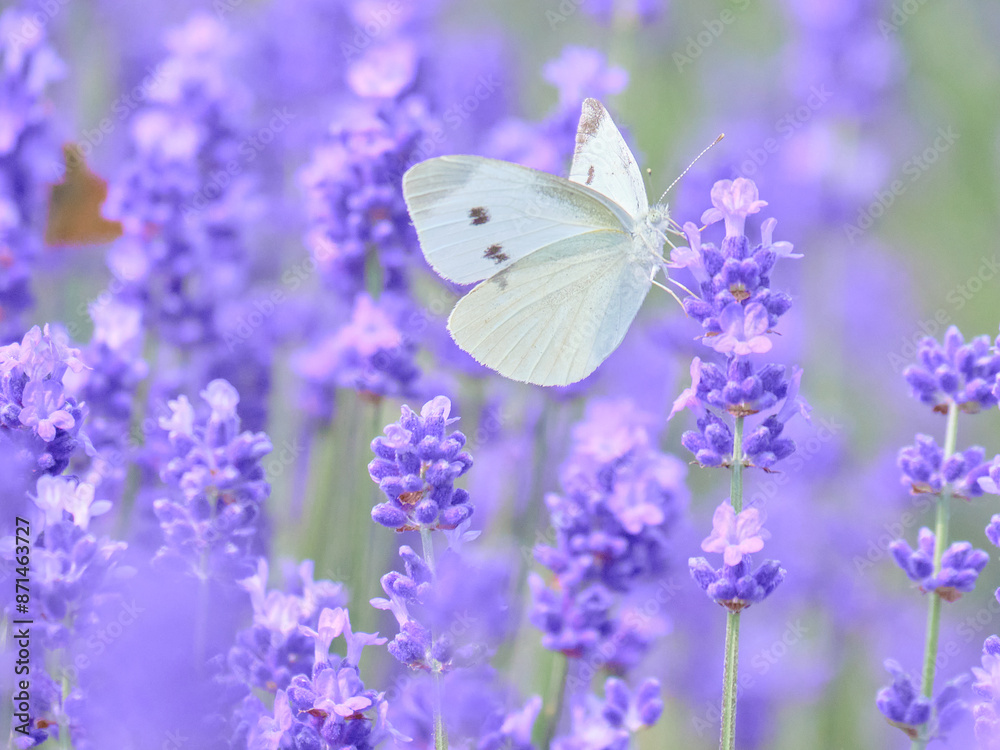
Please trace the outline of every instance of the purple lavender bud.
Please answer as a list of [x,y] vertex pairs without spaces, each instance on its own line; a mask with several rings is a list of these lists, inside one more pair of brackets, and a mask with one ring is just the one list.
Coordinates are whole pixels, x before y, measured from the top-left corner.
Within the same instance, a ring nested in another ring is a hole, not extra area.
[[987,469],[987,475],[979,477],[978,482],[979,488],[984,492],[988,492],[992,494],[1000,494],[1000,455],[997,455]]
[[931,700],[920,695],[917,687],[911,677],[905,673],[898,662],[888,658],[883,664],[893,677],[893,684],[881,689],[876,698],[876,704],[879,710],[891,724],[901,729],[912,739],[916,739],[931,717],[932,704]]
[[[890,550],[896,563],[900,566],[911,580],[922,581],[933,573],[933,551],[929,554],[922,549],[914,550],[903,540],[896,540],[890,544]],[[921,533],[928,530],[922,528]]]
[[985,533],[990,542],[996,546],[1000,547],[1000,514],[996,514],[992,516],[989,524],[986,528]]

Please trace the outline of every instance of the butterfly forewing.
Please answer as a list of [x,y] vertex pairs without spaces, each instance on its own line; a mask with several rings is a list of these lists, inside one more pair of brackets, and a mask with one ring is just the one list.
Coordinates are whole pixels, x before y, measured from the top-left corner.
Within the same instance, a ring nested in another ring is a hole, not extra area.
[[426,259],[441,276],[459,283],[470,283],[491,277],[533,252],[559,241],[605,228],[627,234],[633,227],[633,219],[613,202],[592,189],[550,174],[507,162],[475,156],[444,156],[426,160],[408,170],[403,179],[404,196]]
[[641,172],[623,137],[603,105],[595,99],[585,99],[576,137],[576,145],[569,180],[592,188],[620,206],[634,218],[644,216],[649,208]]
[[629,261],[632,240],[618,231],[597,231],[552,244],[531,254],[476,287],[458,302],[449,320],[449,329],[456,342],[479,362],[512,379],[542,385],[565,385],[585,378],[619,345],[649,290],[652,263]]

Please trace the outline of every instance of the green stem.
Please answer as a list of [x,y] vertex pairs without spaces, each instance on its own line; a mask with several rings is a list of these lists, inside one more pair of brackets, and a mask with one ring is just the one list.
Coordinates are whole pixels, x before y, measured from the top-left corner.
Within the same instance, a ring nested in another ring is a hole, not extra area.
[[569,665],[569,660],[563,653],[554,653],[551,678],[548,690],[551,699],[546,702],[544,713],[544,733],[539,748],[549,748],[558,726],[565,698]]
[[723,716],[720,746],[721,750],[733,750],[735,746],[738,662],[739,650],[740,613],[729,611],[727,615],[726,644],[724,671]]
[[[942,608],[942,598],[935,592],[931,592],[928,609],[927,630],[922,678],[922,696],[932,699],[933,695],[940,630],[940,619]],[[934,576],[941,572],[943,554],[948,542],[951,493],[947,486],[938,497],[936,511],[934,564]],[[944,454],[945,461],[955,453],[957,441],[958,409],[956,402],[950,402],[948,409]],[[930,738],[925,736],[925,732],[911,744],[912,750],[922,750],[927,744]]]
[[[434,691],[434,716],[435,750],[447,750],[448,746],[447,738],[442,716],[441,673],[435,660],[433,667]],[[424,560],[427,564],[432,578],[432,585],[436,580],[436,566],[433,541],[430,529],[421,525],[420,532]]]
[[[740,613],[730,611],[727,615],[722,714],[722,726],[720,744],[721,750],[735,750],[735,742],[739,643]],[[743,483],[742,479],[743,459],[742,439],[743,435],[744,417],[736,417],[734,432],[734,445],[731,466],[731,492],[730,501],[736,513],[742,512],[743,501]]]
[[734,432],[734,443],[732,463],[731,488],[731,502],[736,513],[742,512],[743,496],[743,482],[742,478],[743,462],[743,452],[742,445],[744,421],[744,416],[736,417]]

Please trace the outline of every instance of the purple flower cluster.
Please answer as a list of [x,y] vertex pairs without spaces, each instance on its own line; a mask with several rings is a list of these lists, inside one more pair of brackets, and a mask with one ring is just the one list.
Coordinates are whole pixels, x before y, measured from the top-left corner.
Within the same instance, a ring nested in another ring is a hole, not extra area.
[[208,409],[208,414],[198,418],[192,405],[183,394],[169,403],[171,415],[160,419],[160,427],[166,432],[172,454],[161,468],[160,476],[171,492],[154,500],[153,509],[162,530],[163,542],[154,558],[155,562],[178,566],[201,579],[215,578],[231,583],[252,575],[265,545],[262,505],[271,491],[260,462],[273,448],[265,433],[240,432],[240,420],[236,411],[240,394],[225,380],[213,380],[200,394]]
[[332,125],[326,140],[314,153],[311,161],[300,174],[311,224],[307,244],[325,282],[349,303],[366,288],[366,264],[369,252],[377,252],[383,291],[405,292],[408,286],[406,268],[409,258],[417,248],[416,237],[401,193],[400,180],[425,129],[431,127],[434,121],[423,98],[416,95],[396,101],[378,98],[354,104]]
[[946,411],[949,403],[954,401],[963,412],[973,413],[996,406],[1000,397],[996,392],[997,379],[1000,374],[1000,351],[993,347],[988,336],[976,337],[967,344],[957,326],[950,326],[941,343],[930,336],[922,340],[917,354],[918,364],[909,366],[903,373],[914,397],[938,411]]
[[[697,282],[700,295],[687,296],[683,303],[688,314],[702,325],[704,344],[727,357],[724,366],[694,358],[691,367],[692,384],[675,400],[670,417],[687,408],[697,416],[697,429],[683,433],[682,442],[702,466],[738,468],[751,465],[768,470],[795,451],[795,442],[783,435],[786,423],[798,413],[808,418],[809,408],[798,394],[802,371],[775,364],[757,366],[751,357],[771,351],[769,333],[791,306],[790,296],[770,288],[770,274],[779,258],[797,258],[788,242],[773,242],[775,219],[769,219],[761,226],[761,243],[752,248],[744,232],[747,217],[765,207],[752,180],[741,178],[716,182],[711,191],[712,207],[701,216],[706,226],[723,220],[726,232],[720,248],[702,241],[700,229],[690,221],[683,227],[690,246],[674,249],[671,258],[675,266],[687,269]],[[735,613],[769,596],[784,579],[785,571],[777,561],[769,560],[754,571],[747,556],[763,549],[766,532],[762,531],[763,516],[758,508],[742,509],[742,498],[724,501],[714,512],[712,535],[701,544],[704,551],[724,554],[723,566],[717,569],[702,557],[689,559],[689,572],[710,598]],[[742,456],[734,456],[736,428],[747,433],[741,437]],[[758,423],[748,430],[744,425],[745,418],[758,418]]]
[[110,502],[94,499],[94,486],[61,476],[41,475],[38,480],[34,503],[43,513],[42,531],[32,551],[34,599],[40,605],[36,615],[43,624],[47,646],[56,648],[69,645],[70,638],[85,638],[89,628],[100,620],[97,614],[109,593],[101,591],[111,586],[113,576],[121,572],[120,565],[126,543],[99,538],[87,531],[90,520],[110,510]]
[[158,65],[143,106],[129,120],[132,154],[110,190],[104,213],[122,223],[123,235],[109,250],[108,265],[115,278],[116,297],[141,309],[147,331],[184,353],[188,366],[170,373],[174,380],[171,388],[196,388],[212,378],[225,378],[235,385],[244,397],[244,421],[256,428],[263,426],[270,367],[270,341],[266,329],[246,338],[233,333],[259,313],[247,291],[255,269],[245,241],[246,227],[255,220],[259,204],[250,165],[264,146],[241,129],[251,102],[247,91],[228,72],[241,41],[219,18],[200,12],[164,35],[169,55]]
[[982,447],[974,446],[945,458],[944,451],[931,436],[918,434],[914,445],[901,449],[898,458],[898,464],[902,472],[901,482],[915,494],[926,493],[938,495],[947,490],[952,497],[971,498],[981,496],[984,491],[979,481],[989,474],[990,465],[984,462],[985,451]]
[[551,747],[555,750],[602,750],[631,747],[631,736],[640,730],[654,725],[659,719],[664,707],[661,697],[661,689],[659,681],[653,678],[646,679],[633,693],[622,679],[608,678],[604,685],[604,700],[600,701],[594,695],[588,695],[584,704],[573,706],[571,730],[569,734],[555,738]]
[[982,668],[973,667],[974,682],[972,686],[973,691],[984,700],[973,707],[976,737],[978,741],[980,750],[1000,750],[1000,637],[994,635],[985,640],[982,657]]
[[808,417],[808,408],[798,394],[801,371],[793,369],[790,377],[783,365],[770,364],[757,368],[750,356],[768,352],[772,346],[767,334],[790,307],[789,295],[771,290],[769,275],[779,257],[796,258],[787,242],[772,242],[775,219],[766,220],[761,229],[762,242],[752,249],[743,229],[747,218],[765,206],[752,180],[718,181],[712,189],[712,207],[701,218],[707,224],[724,221],[727,232],[720,249],[701,240],[700,230],[692,222],[684,225],[690,246],[674,249],[671,258],[675,266],[687,269],[697,282],[701,293],[684,298],[685,311],[702,324],[705,344],[727,358],[724,366],[694,358],[691,368],[692,385],[676,399],[670,416],[687,407],[697,416],[697,429],[683,433],[682,442],[703,466],[729,466],[732,459],[733,433],[729,419],[766,414],[744,440],[743,463],[767,469],[794,452],[794,441],[782,436],[785,424],[798,413]]
[[39,248],[44,219],[44,185],[57,177],[58,151],[47,132],[50,109],[45,94],[49,85],[65,75],[65,66],[47,42],[44,25],[37,20],[37,15],[15,7],[7,7],[0,16],[0,99],[3,103],[0,113],[0,314],[0,342],[12,341],[23,333],[22,316],[32,305],[31,273]]
[[[967,344],[956,326],[949,327],[941,344],[929,337],[920,342],[918,364],[907,367],[902,375],[910,386],[913,397],[948,417],[946,448],[941,448],[932,437],[918,433],[914,445],[903,448],[897,457],[903,484],[914,494],[928,494],[936,496],[938,528],[947,531],[948,505],[952,498],[972,499],[994,489],[993,467],[1000,465],[1000,456],[985,463],[985,450],[977,445],[961,451],[955,447],[959,414],[975,414],[998,403],[992,391],[1000,366],[1000,356],[987,336],[977,337]],[[916,550],[901,538],[888,546],[896,563],[923,593],[934,593],[928,627],[935,631],[940,627],[941,601],[954,602],[974,589],[980,574],[989,561],[989,555],[966,541],[953,542],[944,550],[948,537],[941,538],[924,526],[919,532]],[[883,715],[913,738],[924,742],[943,735],[954,721],[944,714],[958,712],[956,681],[947,684],[934,702],[908,695],[912,686],[897,664],[891,661],[895,684],[879,693],[877,704]],[[925,667],[923,695],[932,694],[934,670],[927,667],[938,655],[930,652],[924,654]],[[1000,537],[992,522],[985,534],[992,540]],[[941,701],[946,693],[949,697],[946,706]]]
[[333,410],[336,388],[351,388],[370,398],[403,397],[413,394],[415,384],[420,374],[415,362],[416,345],[395,323],[397,316],[389,303],[390,295],[384,295],[378,303],[365,293],[358,293],[349,321],[340,328],[311,346],[296,353],[293,364],[309,392],[305,400],[310,412],[316,417],[329,417]]
[[418,415],[404,405],[400,421],[386,427],[384,437],[375,438],[371,446],[376,457],[369,465],[369,474],[389,500],[374,507],[372,517],[379,525],[398,530],[428,528],[455,528],[472,515],[473,509],[466,490],[454,487],[454,481],[468,471],[472,464],[472,458],[462,449],[466,441],[465,436],[457,430],[445,435],[446,427],[458,419],[449,417],[452,403],[445,397],[439,396],[426,403]]
[[716,509],[713,519],[713,533],[702,542],[703,551],[723,554],[723,567],[715,570],[704,557],[690,558],[689,565],[691,575],[708,596],[722,606],[734,612],[739,612],[752,604],[761,602],[771,594],[785,578],[786,572],[777,561],[768,560],[755,570],[751,567],[749,555],[762,550],[769,533],[762,528],[763,518],[758,508],[747,508],[738,514],[727,501]]
[[[250,734],[249,746],[261,750],[276,750],[287,747],[344,750],[351,748],[370,750],[392,735],[403,739],[386,719],[389,706],[383,693],[366,688],[358,673],[363,647],[385,643],[375,634],[352,632],[348,611],[341,608],[326,608],[320,613],[316,630],[305,629],[314,646],[315,661],[311,674],[296,674],[287,690],[278,690],[275,699],[273,716],[263,716]],[[329,653],[332,642],[342,635],[346,644],[346,657]]]
[[503,593],[508,587],[507,572],[501,568],[478,564],[450,549],[437,557],[433,576],[426,560],[406,544],[398,548],[405,572],[390,571],[380,579],[387,598],[373,598],[370,603],[377,609],[391,611],[400,631],[388,645],[389,652],[401,663],[413,669],[446,672],[459,667],[468,667],[483,661],[509,629],[509,614]]
[[80,357],[88,366],[77,389],[80,396],[88,405],[88,434],[96,451],[87,477],[112,494],[122,489],[128,460],[135,446],[131,442],[130,423],[134,413],[133,405],[139,384],[147,377],[150,368],[142,358],[143,331],[141,309],[110,298],[106,303],[98,303],[90,305],[90,314],[94,322],[94,331],[90,342]]
[[[65,333],[46,325],[43,330],[36,325],[25,334],[21,342],[0,347],[0,449],[11,470],[12,477],[20,482],[22,475],[33,479],[42,474],[59,475],[69,464],[71,456],[81,448],[89,452],[91,448],[87,436],[81,429],[87,410],[86,406],[67,394],[63,381],[67,371],[80,372],[85,368],[78,349],[71,347]],[[8,486],[12,503],[22,504],[24,486],[18,483]]]
[[921,589],[926,592],[933,591],[947,601],[955,601],[964,593],[971,592],[974,588],[979,574],[989,561],[988,553],[974,548],[969,542],[954,542],[943,552],[939,570],[935,574],[934,563],[936,536],[930,529],[925,527],[920,529],[918,536],[918,548],[914,551],[904,539],[895,540],[889,547],[896,562],[911,580],[919,584]]
[[326,580],[314,581],[312,560],[305,560],[297,569],[299,583],[296,591],[267,590],[268,563],[261,558],[256,575],[239,582],[249,592],[253,611],[253,625],[239,633],[227,657],[228,667],[240,681],[250,687],[274,693],[280,689],[287,689],[293,676],[299,674],[311,675],[314,662],[314,641],[304,629],[318,629],[320,615],[324,610],[342,607],[346,604],[346,595],[342,584]]
[[964,675],[946,684],[932,700],[920,694],[919,686],[915,684],[911,676],[905,672],[898,662],[888,658],[883,665],[893,678],[892,684],[879,690],[875,704],[890,723],[900,729],[912,739],[923,738],[931,739],[942,738],[953,728],[967,711],[967,707],[960,699],[961,688],[968,682],[968,676]]
[[[23,737],[15,747],[29,747],[66,732],[77,747],[87,747],[77,725],[82,700],[79,689],[63,694],[59,676],[80,663],[78,655],[87,656],[88,648],[102,633],[109,609],[122,607],[120,582],[132,572],[123,563],[127,545],[87,530],[91,520],[111,510],[111,502],[95,499],[93,486],[68,477],[43,474],[38,478],[33,511],[24,513],[30,519],[33,536],[30,547],[15,547],[12,538],[0,541],[0,561],[15,568],[16,555],[30,557],[30,608],[27,612],[14,609],[14,601],[7,603],[4,614],[10,620],[31,618],[34,648],[31,653],[31,720],[28,734],[33,741],[26,744]],[[40,658],[47,653],[60,655],[56,658]]]
[[555,545],[537,545],[534,558],[551,571],[555,581],[550,586],[536,573],[529,578],[533,599],[531,622],[543,632],[543,646],[583,661],[598,653],[617,670],[633,666],[647,649],[646,636],[629,620],[614,612],[622,596],[663,575],[667,567],[667,539],[687,504],[686,469],[678,459],[657,450],[650,430],[651,418],[626,400],[591,401],[584,420],[574,428],[572,451],[559,472],[563,492],[545,497],[555,531]]

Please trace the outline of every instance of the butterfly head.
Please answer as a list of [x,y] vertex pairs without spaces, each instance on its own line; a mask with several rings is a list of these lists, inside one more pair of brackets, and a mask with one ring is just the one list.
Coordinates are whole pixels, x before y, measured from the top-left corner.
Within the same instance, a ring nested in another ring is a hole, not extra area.
[[667,203],[659,203],[650,207],[646,219],[646,223],[655,230],[665,233],[669,227],[670,221],[668,207]]

